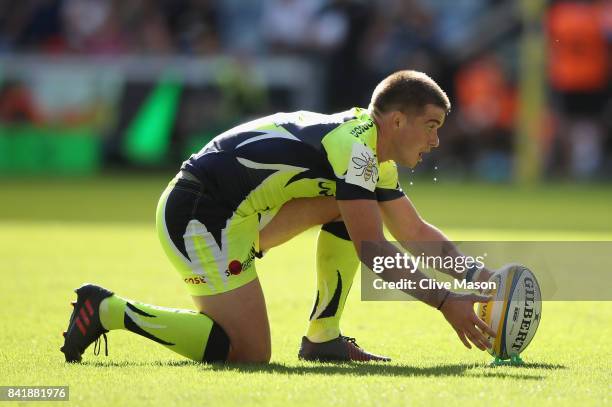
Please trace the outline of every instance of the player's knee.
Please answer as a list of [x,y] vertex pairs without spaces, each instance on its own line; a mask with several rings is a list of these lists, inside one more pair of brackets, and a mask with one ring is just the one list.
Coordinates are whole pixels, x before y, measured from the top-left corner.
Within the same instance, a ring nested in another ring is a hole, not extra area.
[[271,356],[271,340],[269,330],[250,329],[252,330],[246,330],[232,331],[230,351],[227,361],[237,363],[269,363]]
[[271,340],[269,334],[263,336],[258,342],[253,344],[250,348],[248,353],[249,355],[249,363],[269,363],[271,356]]
[[230,339],[226,332],[220,325],[213,321],[213,327],[212,327],[208,337],[202,361],[206,363],[210,363],[227,362],[230,350]]
[[232,348],[230,352],[229,362],[237,363],[269,363],[271,358],[271,346],[251,346],[249,347],[240,347]]
[[232,362],[235,363],[269,363],[271,356],[271,345],[269,339],[262,338],[261,340],[246,340],[242,338],[231,341],[229,337],[220,325],[215,322],[209,335],[202,361],[206,363]]
[[271,349],[268,348],[253,354],[246,363],[261,363],[266,364],[270,362],[271,356]]

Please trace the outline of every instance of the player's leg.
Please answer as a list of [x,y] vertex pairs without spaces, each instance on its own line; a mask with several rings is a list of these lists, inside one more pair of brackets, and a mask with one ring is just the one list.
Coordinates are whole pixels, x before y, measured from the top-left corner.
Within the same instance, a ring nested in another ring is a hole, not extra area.
[[317,290],[306,336],[303,340],[299,356],[304,359],[313,360],[389,360],[388,358],[372,355],[355,346],[354,340],[342,336],[340,330],[340,321],[346,300],[359,264],[359,260],[344,224],[340,218],[339,210],[334,197],[318,197],[295,199],[286,203],[265,227],[260,231],[260,248],[267,250],[286,241],[313,226],[323,224],[317,241]]
[[293,199],[284,204],[274,215],[266,219],[262,219],[262,228],[259,235],[259,247],[261,251],[266,251],[288,241],[311,227],[328,223],[340,217],[339,209],[334,197],[317,197],[313,198],[301,198]]
[[[262,294],[257,281],[252,259],[255,252],[254,246],[244,246],[243,241],[233,241],[232,236],[253,241],[257,236],[257,219],[238,219],[228,227],[219,231],[224,244],[222,250],[203,224],[194,218],[201,195],[200,186],[175,178],[165,191],[158,206],[157,222],[159,235],[165,251],[184,278],[193,297],[215,294],[219,302],[227,301],[231,296],[222,294],[238,288],[245,297],[241,303],[232,303],[234,311],[252,319],[267,322],[258,324],[256,332],[246,332],[256,337],[270,337]],[[78,298],[65,335],[66,340],[62,349],[68,361],[79,361],[85,349],[107,331],[115,329],[126,329],[155,341],[180,354],[194,360],[207,362],[228,360],[231,339],[223,327],[226,321],[217,321],[200,311],[207,311],[198,303],[199,312],[159,307],[128,300],[100,287],[88,285],[77,290]],[[227,258],[246,259],[242,262],[235,260],[227,264]],[[259,355],[253,359],[260,361],[267,359]],[[264,356],[270,352],[264,349]]]
[[318,236],[316,265],[317,269],[317,290],[314,307],[310,316],[310,322],[307,334],[308,339],[313,342],[324,342],[337,338],[340,334],[339,323],[347,296],[352,284],[359,262],[354,246],[342,221],[339,217],[339,210],[334,197],[318,197],[295,199],[287,202],[260,232],[260,247],[265,250],[285,242],[300,233],[315,225],[323,225]]
[[309,320],[309,325],[306,336],[312,342],[321,343],[337,338],[340,334],[340,320],[348,294],[350,290],[359,264],[359,260],[354,247],[344,223],[341,221],[331,222],[323,225],[318,235],[316,263],[317,275],[317,289],[314,305]]
[[126,299],[101,287],[93,285],[86,285],[76,290],[78,296],[74,313],[66,333],[66,342],[62,350],[65,354],[67,361],[79,361],[86,348],[102,334],[112,330],[121,329],[127,330],[154,341],[179,354],[198,362],[214,362],[226,360],[229,347],[229,340],[223,329],[211,318],[195,311],[160,307]]
[[210,296],[193,296],[194,301],[198,310],[216,321],[220,321],[231,342],[231,346],[227,361],[231,362],[252,363],[265,363],[269,361],[271,356],[271,341],[269,324],[263,292],[257,278],[243,286],[221,294]]
[[193,296],[194,301],[199,312],[160,307],[133,301],[114,295],[103,300],[100,307],[101,323],[106,330],[125,329],[150,339],[192,360],[206,362],[228,361],[233,362],[269,362],[271,352],[269,327],[263,294],[257,278],[245,285],[224,293],[210,296]]
[[[270,332],[264,296],[256,274],[254,261],[257,254],[258,225],[258,215],[242,217],[230,211],[225,215],[220,215],[225,209],[216,206],[214,201],[205,194],[196,199],[196,204],[190,211],[180,210],[180,200],[168,199],[164,209],[160,209],[166,216],[158,216],[158,228],[160,239],[168,257],[182,276],[199,312],[217,323],[229,339],[230,347],[227,357],[228,362],[268,362],[271,355]],[[189,185],[182,182],[178,187],[188,189]],[[230,219],[223,218],[230,215]],[[178,195],[184,192],[179,190]]]

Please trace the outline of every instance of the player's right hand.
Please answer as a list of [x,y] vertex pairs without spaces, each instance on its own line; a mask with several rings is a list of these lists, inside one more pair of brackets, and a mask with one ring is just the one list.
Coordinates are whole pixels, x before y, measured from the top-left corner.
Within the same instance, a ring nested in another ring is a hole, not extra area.
[[470,342],[480,349],[485,350],[492,346],[483,333],[483,331],[495,338],[495,332],[483,321],[479,318],[474,311],[474,303],[479,302],[486,302],[490,301],[490,297],[476,294],[463,294],[450,292],[440,310],[448,322],[453,328],[464,345],[471,350]]

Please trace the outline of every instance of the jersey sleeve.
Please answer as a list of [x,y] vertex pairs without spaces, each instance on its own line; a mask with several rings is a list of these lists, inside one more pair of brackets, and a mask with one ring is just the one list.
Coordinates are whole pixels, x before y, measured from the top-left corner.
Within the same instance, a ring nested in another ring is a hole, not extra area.
[[329,163],[333,170],[336,183],[336,200],[343,200],[366,199],[376,200],[376,186],[379,179],[379,170],[376,155],[372,149],[361,139],[353,135],[356,129],[364,128],[364,123],[357,120],[345,123],[326,136],[322,141]]
[[398,172],[396,163],[392,161],[387,161],[379,164],[379,180],[375,189],[376,199],[379,201],[390,201],[404,196],[404,193],[399,182]]

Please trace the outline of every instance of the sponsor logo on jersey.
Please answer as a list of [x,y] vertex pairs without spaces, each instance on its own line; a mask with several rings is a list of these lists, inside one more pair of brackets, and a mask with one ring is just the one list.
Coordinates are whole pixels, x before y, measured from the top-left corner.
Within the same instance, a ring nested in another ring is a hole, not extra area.
[[365,132],[374,126],[373,120],[369,119],[366,123],[358,125],[354,128],[351,130],[350,134],[355,137],[357,137]]
[[228,267],[225,274],[229,276],[229,274],[233,275],[237,275],[241,273],[243,268],[241,262],[237,260],[232,260],[228,265]]
[[[226,270],[225,269],[225,274],[228,278],[233,275],[239,275],[243,271],[249,268],[254,260],[257,253],[253,245],[247,257],[244,261],[234,260],[230,261]],[[206,284],[206,279],[202,276],[193,277],[185,278],[184,282],[188,284],[193,284],[197,285],[202,284]]]
[[248,255],[246,259],[242,261],[237,260],[233,260],[229,262],[228,267],[225,272],[226,276],[234,275],[238,275],[244,270],[248,269],[251,265],[254,260],[256,255],[256,251],[254,246],[252,246]]
[[334,196],[332,189],[333,185],[328,181],[319,181],[318,184],[319,189],[320,187],[319,195],[324,196]]
[[195,285],[202,284],[206,284],[204,277],[198,276],[199,277],[195,277],[185,278],[184,281],[185,283],[190,284],[197,284]]

